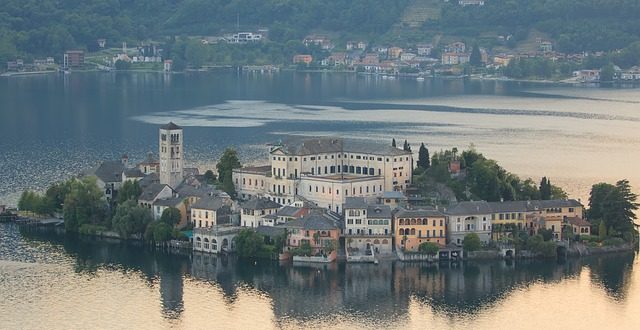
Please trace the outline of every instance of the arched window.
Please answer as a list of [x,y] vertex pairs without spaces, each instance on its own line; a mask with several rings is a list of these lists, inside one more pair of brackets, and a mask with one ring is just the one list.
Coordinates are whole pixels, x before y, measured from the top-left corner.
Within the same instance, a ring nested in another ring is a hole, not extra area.
[[399,231],[400,236],[401,235],[405,235],[405,230],[401,228]]
[[212,239],[211,242],[211,248],[213,251],[217,251],[217,241],[216,239]]
[[415,228],[412,228],[410,231],[411,236],[412,235],[415,235]]

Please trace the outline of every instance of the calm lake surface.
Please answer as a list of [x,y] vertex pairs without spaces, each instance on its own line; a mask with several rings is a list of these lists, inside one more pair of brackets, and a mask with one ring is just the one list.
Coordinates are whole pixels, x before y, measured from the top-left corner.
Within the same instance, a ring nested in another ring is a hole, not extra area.
[[[553,183],[563,186],[572,197],[586,199],[592,183],[628,178],[640,192],[640,90],[636,88],[597,88],[491,81],[385,79],[351,74],[283,73],[268,75],[209,73],[183,75],[96,73],[0,78],[0,204],[15,204],[22,189],[43,189],[52,182],[77,174],[80,170],[127,153],[133,162],[142,160],[148,151],[157,152],[157,126],[171,120],[185,127],[185,155],[189,164],[209,169],[227,145],[237,146],[245,163],[258,162],[266,155],[265,144],[294,135],[331,135],[383,141],[408,139],[416,152],[420,142],[425,142],[432,151],[456,146],[462,149],[473,142],[477,149],[522,177],[550,176]],[[414,264],[295,266],[260,262],[256,264],[211,256],[170,256],[135,246],[84,239],[80,240],[36,232],[22,232],[14,225],[0,224],[0,328],[118,329],[161,328],[294,328],[298,327],[357,328],[469,328],[492,329],[535,328],[566,328],[637,329],[640,325],[640,274],[637,255],[629,254],[554,262],[506,262],[443,264],[436,267]]]
[[337,328],[346,329],[369,328],[417,328],[540,329],[545,324],[554,329],[637,329],[640,324],[640,277],[638,257],[634,253],[560,261],[495,262],[442,264],[435,266],[394,262],[371,264],[342,264],[303,266],[265,262],[245,262],[230,258],[203,255],[183,256],[167,255],[138,246],[85,239],[70,238],[36,231],[21,231],[16,225],[0,224],[0,329],[38,328],[57,329],[201,329]]
[[116,159],[126,152],[132,161],[141,161],[149,150],[157,153],[157,125],[172,120],[185,127],[185,155],[189,164],[209,169],[227,145],[236,145],[245,163],[260,161],[266,154],[266,143],[275,142],[290,135],[332,135],[389,142],[393,136],[398,140],[408,139],[416,153],[420,143],[425,142],[431,151],[454,147],[465,148],[472,143],[487,156],[496,159],[507,169],[523,177],[539,178],[545,175],[568,191],[572,197],[586,199],[592,183],[628,178],[640,193],[640,182],[640,89],[584,87],[495,81],[433,80],[418,82],[411,78],[390,80],[350,74],[298,73],[283,72],[274,74],[203,73],[179,75],[167,75],[152,73],[81,73],[0,78],[0,203],[15,204],[20,191],[26,188],[43,189],[53,181],[68,177],[105,159]]

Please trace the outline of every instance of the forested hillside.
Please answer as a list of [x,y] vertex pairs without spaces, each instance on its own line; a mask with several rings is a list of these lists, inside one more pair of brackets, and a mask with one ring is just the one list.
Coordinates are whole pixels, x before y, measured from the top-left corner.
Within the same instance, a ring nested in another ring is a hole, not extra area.
[[268,28],[270,39],[282,44],[289,40],[299,40],[311,31],[321,31],[345,38],[360,38],[369,41],[383,40],[390,43],[401,39],[404,28],[415,39],[430,41],[435,34],[474,40],[496,35],[514,35],[513,47],[526,38],[533,29],[547,34],[554,40],[559,50],[569,52],[621,49],[640,38],[640,0],[486,0],[486,6],[459,6],[456,1],[442,2],[436,6],[430,1],[429,6],[441,11],[439,15],[431,14],[423,26],[400,24],[409,5],[416,6],[417,0],[162,0],[2,0],[0,4],[0,61],[19,56],[59,56],[65,49],[77,48],[93,49],[98,38],[106,38],[110,46],[117,46],[122,41],[134,42],[151,38],[156,39],[167,36],[206,35],[235,32],[238,22],[241,30],[251,30],[259,27]]
[[535,29],[548,33],[555,40],[560,51],[569,52],[592,51],[605,51],[622,48],[640,39],[640,1],[636,0],[487,0],[485,6],[479,7],[469,6],[462,8],[457,5],[457,1],[452,1],[443,6],[440,21],[427,23],[433,28],[440,29],[447,33],[475,37],[487,32],[497,32],[505,35],[512,34],[516,37],[516,41],[526,38],[530,29]]
[[317,29],[342,32],[354,35],[371,36],[384,33],[394,24],[406,5],[407,0],[194,0],[2,0],[0,4],[0,59],[22,54],[43,55],[61,54],[64,50],[72,47],[91,48],[96,46],[96,39],[105,38],[114,45],[127,39],[132,41],[171,35],[214,35],[221,32],[234,32],[239,21],[241,30],[261,27],[270,28],[270,38],[277,41],[283,41],[302,38],[307,32]]

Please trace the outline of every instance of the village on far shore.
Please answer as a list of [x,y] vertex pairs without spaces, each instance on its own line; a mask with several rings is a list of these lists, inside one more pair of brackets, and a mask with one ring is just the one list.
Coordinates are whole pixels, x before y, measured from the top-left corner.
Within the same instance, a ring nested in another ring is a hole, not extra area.
[[[122,187],[129,181],[139,184],[141,191],[136,204],[149,210],[154,220],[159,220],[167,209],[179,209],[178,229],[192,229],[188,238],[190,250],[206,253],[221,254],[235,253],[237,246],[237,236],[248,229],[264,238],[265,242],[281,245],[280,250],[272,255],[274,259],[325,263],[340,260],[376,263],[380,260],[457,260],[474,255],[473,250],[492,245],[495,257],[516,258],[516,248],[509,238],[515,230],[533,236],[545,230],[565,255],[570,242],[591,234],[591,223],[585,219],[585,209],[578,200],[568,199],[486,202],[482,201],[463,201],[444,206],[426,207],[419,190],[413,186],[414,158],[412,151],[372,142],[354,141],[335,137],[305,138],[290,142],[269,145],[269,156],[264,165],[234,168],[232,174],[234,197],[209,183],[198,169],[185,167],[184,129],[172,122],[159,127],[159,160],[150,152],[145,160],[132,167],[126,154],[121,160],[106,161],[83,175],[96,176],[97,184],[107,201],[114,201]],[[451,176],[461,175],[460,161],[451,161],[448,167]],[[466,245],[472,241],[479,246],[469,252]]]

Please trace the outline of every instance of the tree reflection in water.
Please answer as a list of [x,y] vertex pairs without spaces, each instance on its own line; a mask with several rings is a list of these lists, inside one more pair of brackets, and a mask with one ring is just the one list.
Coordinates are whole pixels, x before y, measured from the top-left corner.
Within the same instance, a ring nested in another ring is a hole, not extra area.
[[633,253],[565,260],[560,262],[548,261],[499,261],[427,264],[392,262],[384,262],[378,265],[366,264],[301,264],[239,260],[232,256],[220,256],[197,253],[191,255],[171,255],[136,244],[90,238],[77,238],[33,230],[21,232],[26,240],[44,241],[63,246],[65,253],[75,259],[75,271],[97,277],[102,269],[130,274],[137,274],[150,285],[159,287],[164,317],[173,319],[179,318],[184,310],[183,294],[185,277],[209,283],[220,288],[224,298],[223,304],[234,305],[239,290],[247,287],[265,294],[271,298],[276,319],[293,318],[302,322],[323,315],[349,316],[380,326],[391,325],[408,317],[409,304],[413,300],[430,307],[437,313],[449,316],[464,314],[473,315],[499,303],[515,290],[524,289],[537,283],[551,284],[579,276],[584,267],[589,268],[591,281],[604,289],[608,296],[617,301],[623,301],[629,288],[634,257]]

